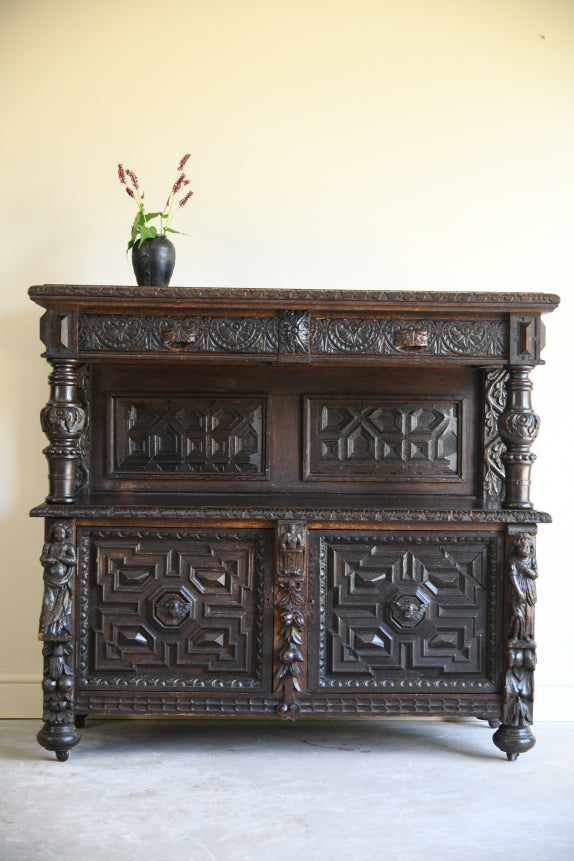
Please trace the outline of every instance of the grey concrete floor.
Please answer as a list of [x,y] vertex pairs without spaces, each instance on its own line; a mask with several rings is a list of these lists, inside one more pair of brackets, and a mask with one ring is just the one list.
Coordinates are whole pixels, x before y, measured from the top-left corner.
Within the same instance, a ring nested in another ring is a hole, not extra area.
[[63,765],[34,742],[39,722],[0,720],[0,861],[110,861],[130,859],[204,861],[304,861],[394,859],[541,861],[574,858],[574,723],[541,723],[535,727],[538,744],[512,764],[493,746],[489,726],[474,720],[384,720],[298,721],[295,725],[264,721],[245,722],[190,720],[88,720],[81,743]]

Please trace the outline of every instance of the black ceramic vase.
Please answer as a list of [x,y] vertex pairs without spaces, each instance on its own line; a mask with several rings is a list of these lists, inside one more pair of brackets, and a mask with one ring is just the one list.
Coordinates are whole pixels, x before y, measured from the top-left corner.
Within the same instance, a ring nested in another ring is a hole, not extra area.
[[176,253],[173,243],[164,235],[159,235],[153,238],[145,239],[140,245],[137,241],[132,248],[132,262],[138,286],[168,286],[174,269]]

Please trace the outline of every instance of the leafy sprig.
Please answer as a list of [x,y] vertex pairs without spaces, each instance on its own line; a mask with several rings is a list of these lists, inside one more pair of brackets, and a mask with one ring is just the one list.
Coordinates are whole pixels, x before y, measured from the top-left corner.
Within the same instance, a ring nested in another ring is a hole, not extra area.
[[[172,220],[177,211],[185,205],[193,195],[193,191],[189,190],[176,203],[176,199],[180,192],[191,183],[183,170],[190,157],[189,153],[182,157],[178,165],[176,176],[165,205],[162,211],[154,212],[146,212],[144,201],[144,193],[140,188],[139,181],[135,173],[131,170],[123,167],[122,163],[118,163],[118,176],[127,193],[134,201],[138,208],[131,230],[131,236],[127,246],[127,252],[131,249],[139,239],[140,246],[145,239],[152,238],[158,235],[164,235],[168,232],[175,233],[181,233],[170,226]],[[159,217],[159,230],[155,225],[150,223]]]

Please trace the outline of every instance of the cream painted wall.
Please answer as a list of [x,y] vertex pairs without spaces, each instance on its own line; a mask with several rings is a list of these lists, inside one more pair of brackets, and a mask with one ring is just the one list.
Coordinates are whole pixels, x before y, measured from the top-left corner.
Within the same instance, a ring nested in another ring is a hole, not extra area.
[[555,513],[555,524],[540,529],[538,719],[572,719],[574,683],[570,650],[569,495],[573,480],[572,458],[560,459],[572,444],[571,383],[564,370],[571,356],[574,198],[574,4],[569,0],[164,0],[162,4],[145,0],[4,0],[0,6],[2,249],[0,308],[2,600],[0,604],[0,717],[39,715],[41,659],[35,631],[41,598],[41,523],[27,520],[27,510],[46,495],[46,470],[37,413],[47,398],[46,372],[37,335],[39,312],[24,292],[31,283],[134,283],[124,248],[133,211],[116,178],[116,163],[123,160],[141,176],[150,202],[163,203],[179,157],[189,150],[195,197],[176,225],[192,235],[179,240],[174,283],[221,286],[550,291],[563,294],[562,308],[548,319],[547,368],[535,371],[535,404],[545,421],[536,449],[534,496],[537,505]]

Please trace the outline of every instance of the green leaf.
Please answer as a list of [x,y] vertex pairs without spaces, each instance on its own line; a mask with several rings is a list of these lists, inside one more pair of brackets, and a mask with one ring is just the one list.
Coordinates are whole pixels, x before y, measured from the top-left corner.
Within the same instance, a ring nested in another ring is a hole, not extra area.
[[149,213],[145,215],[145,221],[149,221],[153,218],[158,217],[163,215],[163,212],[155,212],[153,213]]
[[169,232],[182,235],[186,235],[179,231],[168,227],[164,229],[166,229],[166,232]]
[[150,238],[154,238],[157,234],[157,229],[153,226],[143,226],[140,230],[140,239],[139,246],[141,247],[142,242],[146,239]]

